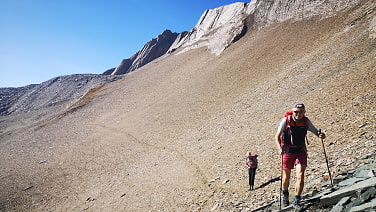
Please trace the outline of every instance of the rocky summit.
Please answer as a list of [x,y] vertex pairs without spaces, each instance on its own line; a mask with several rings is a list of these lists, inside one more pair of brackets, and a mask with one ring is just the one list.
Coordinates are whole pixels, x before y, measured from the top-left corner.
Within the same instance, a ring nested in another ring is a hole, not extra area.
[[[194,28],[186,32],[174,34],[158,57],[123,75],[62,76],[38,85],[31,85],[20,88],[5,88],[1,90],[0,143],[0,211],[274,211],[279,210],[280,184],[280,156],[274,140],[275,133],[284,113],[297,102],[303,102],[307,110],[306,115],[316,127],[326,133],[324,141],[308,133],[308,166],[306,171],[301,211],[374,211],[375,194],[376,110],[376,59],[376,3],[372,0],[335,0],[270,1],[254,0],[247,4],[237,3],[205,11]],[[254,189],[249,192],[247,167],[245,163],[246,151],[259,156]],[[295,173],[294,169],[289,189],[291,199],[294,195]],[[164,36],[146,45],[151,48]],[[147,54],[137,54],[137,58],[146,58]],[[290,211],[294,210],[289,206],[280,210]]]
[[128,59],[124,59],[113,71],[107,71],[103,74],[118,75],[122,75],[130,72],[137,69],[159,57],[165,54],[168,50],[178,35],[178,33],[173,33],[169,30],[165,30],[163,33],[156,38],[151,40],[144,45],[142,49]]

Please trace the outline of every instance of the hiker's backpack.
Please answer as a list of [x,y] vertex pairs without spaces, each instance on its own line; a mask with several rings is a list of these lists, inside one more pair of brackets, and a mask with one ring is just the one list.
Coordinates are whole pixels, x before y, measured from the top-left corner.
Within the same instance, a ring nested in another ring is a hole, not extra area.
[[[305,116],[303,117],[304,121],[300,122],[295,122],[292,116],[293,116],[293,111],[289,111],[285,112],[284,117],[286,120],[286,126],[284,131],[280,139],[281,139],[281,145],[284,152],[288,152],[293,153],[296,151],[298,152],[303,149],[305,151],[306,151],[305,142],[309,123],[309,119]],[[308,139],[307,142],[308,144]]]
[[250,154],[252,155],[248,156],[246,162],[247,160],[247,164],[249,168],[257,168],[258,165],[257,154]]

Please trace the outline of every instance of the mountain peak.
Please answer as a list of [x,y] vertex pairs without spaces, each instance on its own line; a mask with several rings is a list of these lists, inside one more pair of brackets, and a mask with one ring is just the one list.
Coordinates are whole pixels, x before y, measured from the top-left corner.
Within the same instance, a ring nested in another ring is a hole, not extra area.
[[147,42],[143,47],[143,48],[129,58],[127,59],[123,59],[119,66],[118,66],[109,74],[114,75],[120,75],[128,73],[138,68],[165,54],[167,52],[171,45],[175,40],[179,33],[174,33],[167,29],[155,38]]
[[233,42],[236,38],[245,33],[247,29],[244,21],[249,14],[248,7],[249,3],[242,3],[239,2],[223,6],[217,8],[206,10],[201,16],[197,24],[183,37],[176,41],[170,48],[170,52],[179,49],[181,53],[192,49],[206,46],[212,53],[218,55]]

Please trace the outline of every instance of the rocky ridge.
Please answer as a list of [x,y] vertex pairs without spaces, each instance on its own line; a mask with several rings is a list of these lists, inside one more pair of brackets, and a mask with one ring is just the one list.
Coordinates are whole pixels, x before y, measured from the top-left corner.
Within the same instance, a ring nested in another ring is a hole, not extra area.
[[25,94],[29,89],[31,89],[37,85],[32,84],[27,86],[16,88],[0,88],[0,115],[8,115],[11,113],[9,109],[17,102],[19,98]]
[[125,74],[137,69],[159,57],[176,51],[181,53],[198,48],[205,47],[214,54],[219,55],[233,43],[239,39],[249,30],[259,30],[272,24],[290,20],[298,21],[316,16],[323,18],[327,18],[336,15],[337,12],[356,5],[359,1],[331,1],[327,2],[321,1],[284,1],[286,0],[270,1],[255,0],[248,3],[242,3],[240,2],[222,6],[214,9],[209,9],[204,12],[195,26],[190,31],[186,31],[179,33],[173,33],[169,30],[165,30],[161,35],[145,44],[141,50],[129,58],[124,60],[115,68],[110,69],[104,72],[104,74],[120,75]]
[[74,75],[61,76],[51,79],[40,84],[36,84],[18,88],[0,88],[0,115],[8,115],[14,113],[24,113],[40,109],[57,105],[65,102],[69,100],[76,99],[82,96],[94,87],[120,79],[118,76],[108,76],[92,74],[72,74]]

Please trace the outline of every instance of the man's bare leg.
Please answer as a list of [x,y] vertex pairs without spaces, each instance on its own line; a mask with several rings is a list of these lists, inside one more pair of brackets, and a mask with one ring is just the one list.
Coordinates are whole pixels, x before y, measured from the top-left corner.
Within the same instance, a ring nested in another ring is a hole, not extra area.
[[300,196],[303,190],[304,186],[304,175],[306,167],[307,166],[303,165],[298,164],[297,166],[296,164],[296,175],[297,179],[295,189],[296,195],[298,195]]
[[283,170],[282,186],[283,190],[288,190],[290,182],[291,174],[291,169],[287,169],[289,170]]

